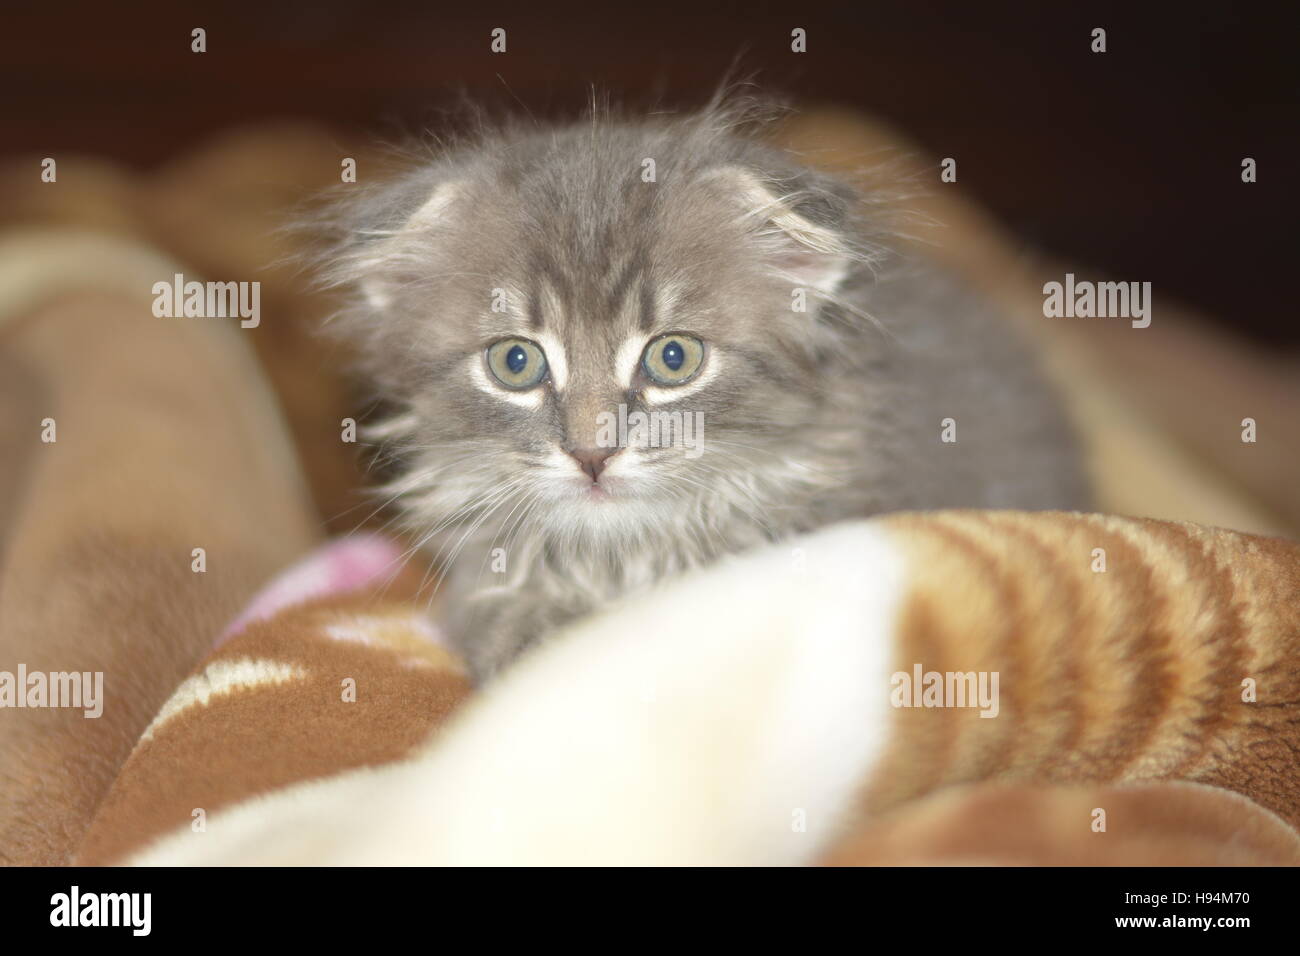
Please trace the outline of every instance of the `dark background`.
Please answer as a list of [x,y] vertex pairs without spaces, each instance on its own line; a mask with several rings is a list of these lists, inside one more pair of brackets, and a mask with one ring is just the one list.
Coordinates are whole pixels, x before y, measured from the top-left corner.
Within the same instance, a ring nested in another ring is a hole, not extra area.
[[[217,128],[276,117],[313,118],[390,136],[425,125],[459,92],[495,101],[521,101],[537,115],[569,115],[583,108],[593,82],[625,103],[687,106],[704,100],[737,57],[767,88],[808,101],[839,103],[868,110],[897,124],[935,155],[958,157],[960,186],[984,202],[1029,244],[1127,281],[1146,281],[1263,343],[1300,347],[1292,288],[1300,208],[1297,174],[1297,4],[1162,4],[798,3],[636,3],[569,5],[511,2],[445,4],[324,0],[304,5],[42,3],[10,4],[0,30],[0,155],[94,152],[146,169],[192,147]],[[489,32],[498,25],[509,31],[506,55],[489,54]],[[1259,163],[1259,183],[1240,183],[1240,161],[1249,155]],[[208,53],[189,53],[191,28],[208,30]],[[808,53],[790,53],[790,29],[808,30]],[[1090,53],[1090,31],[1107,28],[1108,53]]]

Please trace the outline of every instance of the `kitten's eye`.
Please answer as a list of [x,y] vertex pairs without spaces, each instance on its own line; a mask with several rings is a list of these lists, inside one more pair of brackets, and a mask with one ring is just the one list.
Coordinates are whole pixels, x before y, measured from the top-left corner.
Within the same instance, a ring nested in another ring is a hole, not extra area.
[[655,338],[647,347],[643,356],[642,365],[646,374],[658,385],[673,386],[685,384],[695,376],[702,365],[705,353],[704,344],[698,339],[691,336],[674,333]]
[[486,355],[487,363],[494,376],[507,388],[519,390],[531,388],[541,382],[547,374],[547,364],[544,352],[538,345],[525,339],[509,338],[498,341],[487,348]]

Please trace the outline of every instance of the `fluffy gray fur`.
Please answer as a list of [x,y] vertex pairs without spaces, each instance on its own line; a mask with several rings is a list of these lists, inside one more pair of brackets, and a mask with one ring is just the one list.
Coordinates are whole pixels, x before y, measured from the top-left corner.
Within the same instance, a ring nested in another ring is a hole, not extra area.
[[[487,677],[563,623],[626,593],[736,551],[843,519],[896,510],[953,507],[1044,509],[1083,507],[1087,485],[1061,406],[1008,326],[955,281],[891,250],[889,228],[848,187],[741,132],[736,112],[715,106],[695,115],[632,121],[597,115],[567,127],[503,126],[434,154],[344,208],[340,244],[329,253],[328,280],[357,292],[336,325],[358,345],[366,376],[397,413],[374,430],[399,469],[386,490],[421,547],[435,555],[446,625],[478,677]],[[692,459],[680,447],[620,449],[594,484],[566,450],[594,447],[599,415],[621,405],[631,410],[703,412],[702,454]],[[655,389],[638,366],[629,377],[627,355],[662,332],[690,333],[706,343],[705,365],[694,385]],[[552,376],[525,397],[498,387],[483,362],[486,346],[509,335],[552,344]],[[944,418],[956,419],[957,442],[939,441]],[[807,289],[807,312],[792,309],[794,288]],[[655,182],[643,181],[644,159],[656,161]]]

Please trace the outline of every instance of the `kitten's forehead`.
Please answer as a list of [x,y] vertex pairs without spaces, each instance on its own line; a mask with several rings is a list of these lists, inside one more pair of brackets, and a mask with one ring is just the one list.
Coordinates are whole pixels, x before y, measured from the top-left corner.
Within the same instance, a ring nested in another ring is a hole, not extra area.
[[549,345],[548,354],[561,348],[563,367],[556,376],[560,385],[629,388],[635,368],[648,341],[667,332],[688,332],[709,340],[722,334],[721,309],[714,307],[706,286],[680,271],[654,268],[653,260],[636,253],[612,264],[603,275],[595,272],[575,275],[566,283],[556,283],[553,272],[536,273],[523,312],[528,336]]
[[[596,177],[575,194],[540,188],[524,205],[526,216],[505,242],[512,246],[521,281],[527,284],[526,321],[533,327],[620,339],[636,332],[647,334],[679,328],[683,321],[711,323],[713,311],[706,302],[737,275],[753,271],[753,257],[727,220],[736,214],[723,203],[703,203],[698,190],[631,179],[612,189],[604,178]],[[612,180],[615,170],[604,171]]]

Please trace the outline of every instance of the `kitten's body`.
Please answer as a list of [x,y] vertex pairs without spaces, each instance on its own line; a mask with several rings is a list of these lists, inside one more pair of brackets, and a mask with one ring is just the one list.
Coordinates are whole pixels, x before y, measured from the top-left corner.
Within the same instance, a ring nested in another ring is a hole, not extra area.
[[[343,325],[359,336],[372,378],[402,411],[381,431],[403,468],[392,488],[421,544],[439,554],[449,629],[479,675],[490,673],[561,623],[663,578],[760,543],[851,517],[896,510],[953,507],[1073,508],[1087,497],[1069,425],[1009,328],[952,280],[889,251],[887,232],[841,184],[799,166],[787,156],[729,132],[723,115],[714,112],[673,122],[597,123],[490,135],[484,142],[448,153],[361,203],[334,277],[365,290]],[[622,447],[591,477],[572,455],[596,446],[598,421],[622,405],[630,411],[700,413],[705,426],[698,459],[677,448]],[[501,388],[484,365],[484,348],[507,337],[527,338],[546,352],[549,378],[527,392]],[[638,360],[661,333],[685,333],[707,344],[707,357],[695,379],[676,387],[658,387]],[[645,181],[646,159],[655,160],[655,181]],[[791,307],[803,289],[808,310]]]

